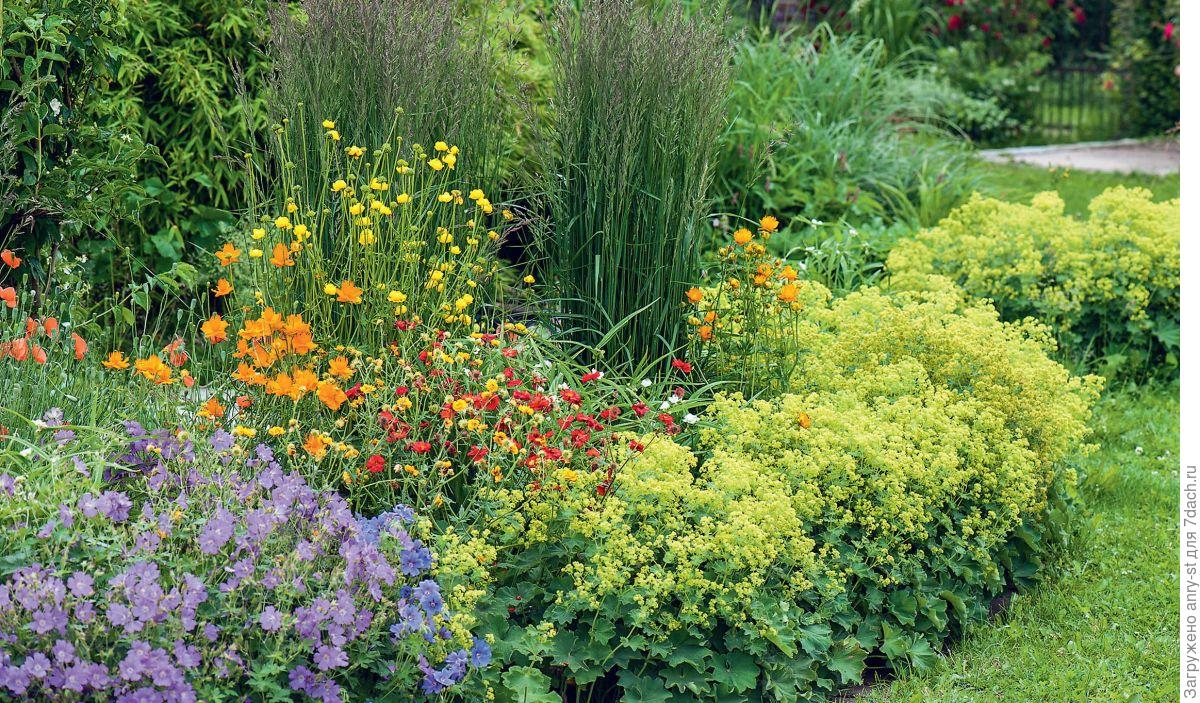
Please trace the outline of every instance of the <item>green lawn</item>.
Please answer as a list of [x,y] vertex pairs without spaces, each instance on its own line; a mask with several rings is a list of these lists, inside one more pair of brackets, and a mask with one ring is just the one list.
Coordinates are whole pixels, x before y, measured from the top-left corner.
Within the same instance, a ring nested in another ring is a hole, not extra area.
[[1058,169],[1050,169],[1022,164],[999,164],[986,162],[979,165],[982,171],[981,193],[1012,202],[1028,202],[1032,196],[1042,191],[1057,190],[1064,200],[1067,212],[1076,215],[1086,215],[1089,201],[1106,188],[1119,185],[1145,187],[1151,190],[1156,201],[1179,197],[1179,175],[1161,176],[1105,173]]
[[975,629],[932,673],[900,679],[860,699],[864,703],[901,703],[1132,701],[1141,703],[1178,700],[1178,539],[1177,535],[1179,415],[1177,384],[1108,393],[1100,405],[1094,423],[1100,450],[1082,463],[1087,475],[1084,492],[1094,525],[1085,529],[1049,583],[1014,598],[1010,609],[992,625]]

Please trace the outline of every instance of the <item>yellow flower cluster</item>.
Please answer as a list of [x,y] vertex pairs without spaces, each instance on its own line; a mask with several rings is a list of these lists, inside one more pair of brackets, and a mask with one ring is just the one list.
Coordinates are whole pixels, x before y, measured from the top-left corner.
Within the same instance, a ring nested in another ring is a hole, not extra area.
[[1041,193],[1027,206],[976,196],[935,227],[897,244],[886,263],[896,288],[921,289],[939,286],[930,276],[946,276],[974,297],[992,299],[1004,318],[1015,321],[1032,315],[1052,327],[1061,346],[1078,354],[1153,350],[1156,357],[1176,348],[1179,313],[1180,229],[1179,201],[1154,203],[1148,190],[1119,187],[1107,190],[1092,201],[1087,221],[1063,215],[1064,202],[1054,193]]

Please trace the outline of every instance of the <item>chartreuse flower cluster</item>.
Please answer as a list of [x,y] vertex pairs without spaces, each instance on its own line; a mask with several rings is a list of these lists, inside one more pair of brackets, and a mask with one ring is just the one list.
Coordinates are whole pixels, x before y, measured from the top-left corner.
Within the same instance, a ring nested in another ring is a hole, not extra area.
[[[355,515],[339,494],[315,489],[300,475],[286,470],[266,444],[247,444],[219,429],[200,443],[180,432],[148,430],[126,421],[127,443],[108,458],[90,461],[71,453],[76,438],[59,413],[42,421],[54,439],[30,454],[30,461],[71,466],[76,488],[33,536],[8,553],[24,555],[23,563],[0,581],[0,687],[7,695],[46,700],[198,701],[224,697],[231,689],[261,699],[339,701],[347,699],[410,700],[418,689],[432,695],[458,685],[491,662],[489,642],[470,634],[470,595],[455,575],[466,570],[438,567],[435,546],[424,543],[430,524],[402,505],[369,520]],[[27,498],[24,476],[0,475],[0,502],[19,504]]]
[[1094,198],[1086,221],[1063,215],[1063,201],[1055,193],[1041,193],[1027,206],[977,196],[936,226],[896,244],[887,261],[894,287],[917,289],[938,285],[929,281],[929,275],[946,276],[975,297],[991,299],[1005,320],[1020,320],[1030,315],[1051,326],[1062,349],[1080,360],[1102,358],[1108,369],[1143,369],[1148,364],[1175,366],[1179,340],[1180,225],[1178,200],[1154,203],[1146,189],[1115,187]]
[[301,312],[328,337],[369,346],[379,345],[396,319],[454,327],[470,327],[484,284],[497,268],[494,257],[503,223],[513,215],[493,204],[484,192],[460,181],[455,172],[460,159],[470,158],[456,147],[439,141],[431,147],[404,143],[399,137],[369,148],[346,143],[333,122],[326,120],[320,159],[325,180],[318,202],[301,202],[301,194],[310,190],[298,181],[312,176],[295,169],[296,152],[307,146],[290,142],[289,131],[278,125],[274,131],[274,156],[283,166],[271,199],[253,205],[258,218],[237,242],[227,242],[215,253],[223,274],[213,291],[218,297],[233,294],[244,304],[266,305],[285,312]]
[[499,490],[494,498],[517,515],[500,539],[518,546],[505,574],[547,573],[548,585],[532,588],[509,584],[516,621],[548,622],[555,628],[547,656],[583,685],[617,666],[623,690],[664,690],[705,700],[752,695],[783,702],[860,681],[867,652],[881,651],[893,666],[929,664],[942,641],[985,613],[989,596],[1040,575],[1040,556],[1061,526],[1049,518],[1071,494],[1075,479],[1067,461],[1087,436],[1087,420],[1099,386],[1097,379],[1074,377],[1047,356],[1048,336],[1038,325],[1002,323],[990,306],[969,303],[955,290],[892,296],[871,288],[833,302],[821,285],[797,280],[794,291],[800,360],[778,398],[748,402],[739,394],[718,396],[701,422],[701,440],[693,450],[663,435],[640,435],[611,450],[615,478],[593,471],[557,491]]

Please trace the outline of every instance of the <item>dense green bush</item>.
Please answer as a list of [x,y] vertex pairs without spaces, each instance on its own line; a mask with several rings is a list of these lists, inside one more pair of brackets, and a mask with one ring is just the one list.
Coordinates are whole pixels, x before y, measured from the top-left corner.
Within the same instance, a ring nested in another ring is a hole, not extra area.
[[[1064,464],[1084,437],[1097,380],[1076,378],[1046,356],[1046,333],[1036,325],[1003,324],[989,305],[966,302],[958,291],[890,296],[871,288],[833,302],[823,286],[800,281],[795,296],[803,311],[794,331],[800,355],[786,394],[774,400],[747,403],[738,396],[718,396],[703,418],[696,452],[664,436],[638,436],[619,457],[615,479],[600,469],[586,470],[574,485],[496,492],[514,518],[498,539],[517,548],[501,563],[499,597],[522,621],[552,625],[543,653],[582,692],[619,687],[627,700],[811,699],[862,679],[868,655],[881,654],[890,667],[928,667],[942,642],[985,615],[989,598],[1013,583],[1023,587],[1042,574],[1042,558],[1063,529],[1075,476]],[[516,651],[537,661],[538,648],[517,645],[510,631],[497,648],[503,658]]]
[[896,288],[921,288],[941,285],[928,276],[945,276],[974,296],[992,300],[1005,320],[1034,317],[1050,325],[1063,351],[1079,361],[1100,361],[1107,371],[1175,368],[1179,345],[1180,225],[1178,200],[1153,204],[1149,190],[1110,188],[1092,201],[1087,221],[1063,215],[1063,201],[1053,193],[1038,194],[1030,205],[1013,204],[977,196],[938,225],[894,246],[886,264]]
[[1113,50],[1111,56],[1113,67],[1127,76],[1127,89],[1132,95],[1129,125],[1135,134],[1160,134],[1177,128],[1180,120],[1180,37],[1179,1],[1175,0],[1122,0],[1114,6],[1111,45]]
[[[120,107],[103,86],[118,73],[122,18],[118,6],[99,0],[56,0],[45,3],[19,0],[0,7],[5,58],[0,73],[0,245],[26,254],[46,245],[58,252],[95,256],[105,250],[115,224],[132,222],[136,209],[131,202],[142,194],[138,171],[154,153],[140,139],[135,128],[120,121]],[[2,268],[0,282],[8,275],[7,267]],[[91,246],[71,247],[87,241]]]
[[969,193],[971,180],[966,154],[952,141],[939,112],[946,98],[927,87],[930,81],[904,62],[889,61],[883,42],[838,36],[826,27],[810,35],[767,35],[740,45],[736,55],[736,79],[730,101],[730,119],[714,187],[723,207],[748,217],[771,211],[786,221],[795,216],[828,221],[844,217],[857,221],[880,215],[935,221]]

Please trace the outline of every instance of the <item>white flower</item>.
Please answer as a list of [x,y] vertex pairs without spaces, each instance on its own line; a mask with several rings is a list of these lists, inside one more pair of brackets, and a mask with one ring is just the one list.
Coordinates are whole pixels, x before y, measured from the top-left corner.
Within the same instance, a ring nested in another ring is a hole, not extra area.
[[1141,456],[1144,452],[1143,448],[1141,446],[1137,446],[1134,451],[1136,455]]
[[692,413],[688,413],[683,417],[683,422],[690,424],[695,424],[699,421],[699,417]]
[[668,402],[673,405],[681,401],[683,399],[677,395],[672,395],[668,398]]
[[643,379],[641,382],[641,386],[644,387],[650,387],[652,384],[651,380],[647,378],[648,379]]
[[660,406],[660,410],[669,410],[671,406],[670,402],[664,401]]
[[62,104],[56,97],[50,101],[49,106],[53,112],[56,116],[60,115],[62,106]]

